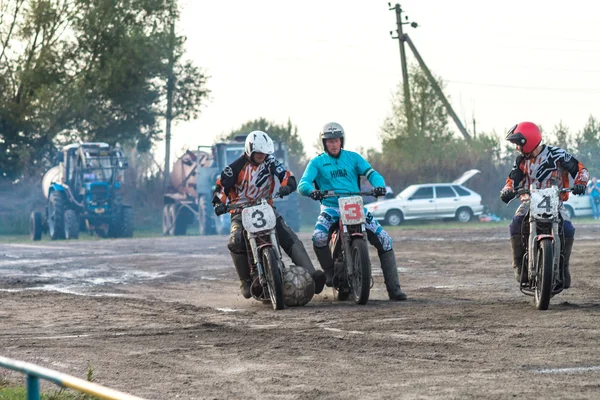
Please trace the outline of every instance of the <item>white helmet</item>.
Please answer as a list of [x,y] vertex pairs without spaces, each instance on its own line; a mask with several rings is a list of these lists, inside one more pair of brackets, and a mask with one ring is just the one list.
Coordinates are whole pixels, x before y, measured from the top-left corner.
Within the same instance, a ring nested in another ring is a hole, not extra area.
[[272,154],[274,151],[274,144],[270,137],[266,133],[262,131],[257,130],[248,134],[245,141],[245,154],[250,158],[253,152],[258,152],[267,154]]

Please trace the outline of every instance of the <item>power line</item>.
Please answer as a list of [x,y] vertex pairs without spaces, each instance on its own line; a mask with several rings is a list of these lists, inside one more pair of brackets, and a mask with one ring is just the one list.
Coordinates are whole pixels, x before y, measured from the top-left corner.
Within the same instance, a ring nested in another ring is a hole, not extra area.
[[565,88],[541,87],[527,86],[509,85],[501,84],[483,83],[463,81],[451,80],[443,80],[446,82],[450,83],[468,85],[479,86],[494,87],[510,89],[536,90],[551,91],[579,92],[582,93],[600,93],[600,88]]

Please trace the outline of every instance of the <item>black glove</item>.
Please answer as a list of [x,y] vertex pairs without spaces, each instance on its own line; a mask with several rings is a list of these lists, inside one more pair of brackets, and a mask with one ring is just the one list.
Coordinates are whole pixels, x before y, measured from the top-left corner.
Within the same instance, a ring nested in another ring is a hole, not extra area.
[[385,196],[387,192],[387,189],[384,187],[375,187],[373,191],[373,192],[376,197]]
[[291,187],[287,186],[280,186],[278,193],[279,196],[283,197],[288,195],[292,193],[292,191]]
[[317,190],[313,190],[309,195],[310,198],[314,200],[321,200],[324,198],[323,194],[319,191]]
[[221,203],[218,203],[214,205],[214,211],[217,216],[227,213],[227,207],[225,204]]
[[575,184],[572,189],[572,193],[576,195],[582,195],[584,194],[586,190],[586,186],[582,184]]
[[517,192],[511,189],[504,189],[506,190],[502,190],[500,194],[500,198],[503,202],[507,203],[511,201],[517,194]]

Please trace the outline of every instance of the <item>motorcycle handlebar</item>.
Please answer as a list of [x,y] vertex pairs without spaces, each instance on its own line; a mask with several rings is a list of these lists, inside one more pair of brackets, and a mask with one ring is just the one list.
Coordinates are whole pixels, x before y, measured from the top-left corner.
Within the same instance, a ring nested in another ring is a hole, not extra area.
[[339,192],[324,190],[326,191],[318,191],[322,194],[323,198],[331,197],[350,196],[370,196],[379,197],[375,195],[374,191],[360,192],[347,192],[339,193]]
[[276,194],[265,196],[267,197],[261,197],[245,203],[239,204],[227,204],[227,209],[228,211],[240,209],[247,207],[253,206],[264,200],[268,201],[277,198],[283,198],[283,196],[282,196],[277,193],[274,193]]
[[[517,191],[517,196],[519,196],[525,194],[530,194],[530,190],[525,188],[519,188]],[[560,188],[560,193],[565,193],[570,192],[574,189],[570,188],[562,188],[561,190]]]

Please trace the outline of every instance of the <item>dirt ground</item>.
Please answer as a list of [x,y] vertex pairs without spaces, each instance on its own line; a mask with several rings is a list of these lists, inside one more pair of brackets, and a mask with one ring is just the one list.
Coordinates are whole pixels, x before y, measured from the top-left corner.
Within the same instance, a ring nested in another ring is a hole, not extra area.
[[[274,312],[269,305],[241,298],[224,236],[163,238],[0,244],[0,354],[83,378],[90,363],[97,383],[148,399],[211,399],[234,398],[286,399],[441,398],[598,398],[600,394],[600,224],[579,225],[572,259],[573,287],[552,299],[549,311],[536,311],[530,298],[520,293],[513,279],[506,227],[483,228],[477,223],[462,229],[392,230],[402,285],[410,299],[405,302],[388,302],[375,249],[371,248],[375,285],[367,305],[333,301],[331,289],[327,289],[306,306]],[[22,383],[23,376],[0,368],[0,378]],[[300,236],[316,264],[308,233]]]

